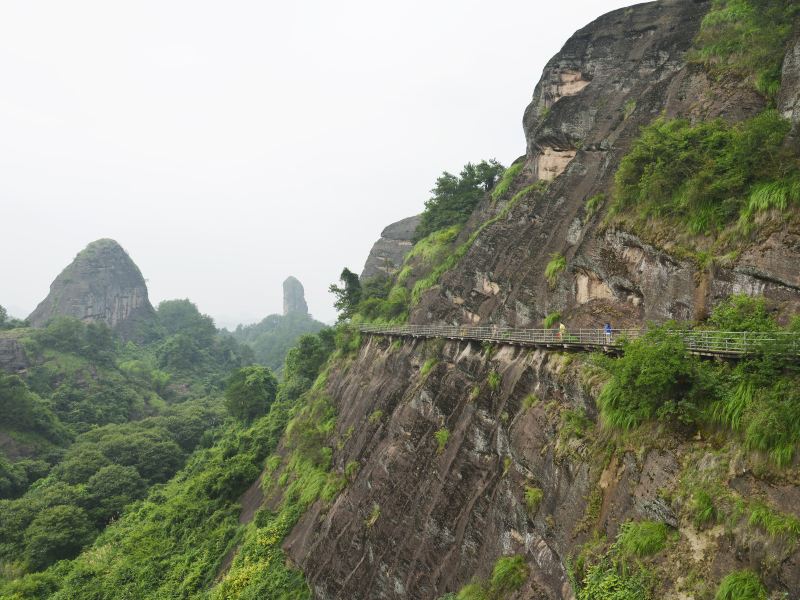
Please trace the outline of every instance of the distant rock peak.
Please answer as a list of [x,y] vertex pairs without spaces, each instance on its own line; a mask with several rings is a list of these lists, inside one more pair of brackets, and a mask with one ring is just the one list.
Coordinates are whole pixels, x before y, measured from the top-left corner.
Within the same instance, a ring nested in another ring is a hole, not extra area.
[[283,283],[283,315],[298,314],[308,315],[308,307],[304,295],[304,288],[300,281],[293,276],[289,276]]
[[42,327],[55,316],[71,316],[87,322],[101,322],[116,330],[123,338],[134,337],[137,322],[153,319],[155,314],[149,299],[145,281],[139,269],[122,247],[113,239],[99,239],[86,246],[56,278],[51,285],[49,294],[27,318],[34,327]]

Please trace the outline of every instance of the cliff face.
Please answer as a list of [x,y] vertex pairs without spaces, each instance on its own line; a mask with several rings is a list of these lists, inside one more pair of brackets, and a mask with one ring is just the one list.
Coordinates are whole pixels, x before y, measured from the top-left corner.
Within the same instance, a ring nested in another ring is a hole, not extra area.
[[51,285],[49,294],[27,318],[33,327],[40,327],[55,316],[71,316],[87,322],[103,322],[125,338],[135,337],[138,324],[149,322],[155,318],[154,310],[149,301],[147,287],[139,269],[118,243],[109,239],[102,239],[91,243],[58,275]]
[[[798,232],[788,227],[775,230],[742,251],[735,260],[699,269],[697,262],[669,252],[671,240],[661,240],[661,249],[629,232],[601,225],[599,217],[587,213],[586,200],[600,194],[610,198],[618,165],[642,127],[660,115],[704,120],[721,117],[734,122],[753,116],[765,107],[765,100],[744,83],[713,82],[701,67],[687,63],[686,56],[708,3],[681,1],[650,3],[612,12],[576,33],[546,67],[523,118],[527,142],[526,168],[529,181],[552,181],[544,193],[525,197],[504,218],[484,230],[463,260],[428,293],[412,315],[412,322],[494,323],[536,327],[549,312],[560,311],[574,327],[599,326],[608,318],[621,327],[634,326],[646,320],[701,318],[714,303],[734,292],[761,293],[790,312],[797,310],[800,286],[800,265],[793,259],[800,244]],[[553,253],[563,254],[569,267],[552,290],[543,273]],[[478,224],[503,207],[486,207],[472,218]],[[788,112],[793,93],[791,74],[782,92]]]
[[[580,367],[582,357],[501,346],[495,350],[468,343],[389,340],[367,337],[356,358],[330,372],[327,388],[338,410],[333,459],[337,471],[356,461],[361,470],[330,506],[319,502],[300,521],[283,545],[321,599],[435,598],[461,588],[474,577],[487,579],[498,556],[521,554],[531,569],[527,583],[508,598],[574,598],[569,567],[591,539],[613,540],[624,521],[645,519],[667,523],[677,533],[658,571],[659,591],[665,598],[684,599],[698,580],[713,586],[729,571],[770,563],[764,578],[768,588],[794,596],[800,593],[800,552],[742,525],[696,530],[684,512],[688,500],[678,491],[690,465],[700,474],[727,469],[727,484],[750,497],[766,498],[777,509],[799,518],[797,488],[790,481],[759,479],[739,456],[723,456],[712,441],[655,435],[610,451],[599,450],[609,439],[596,422],[596,384]],[[800,236],[791,226],[771,228],[727,262],[703,266],[672,251],[670,240],[657,245],[621,228],[602,225],[598,216],[587,212],[586,199],[599,194],[610,195],[616,168],[643,126],[659,116],[739,121],[761,112],[766,102],[746,84],[712,81],[702,68],[687,62],[687,54],[710,2],[681,0],[644,4],[613,12],[577,32],[547,65],[524,117],[527,148],[520,187],[545,180],[550,185],[508,207],[485,200],[462,231],[461,242],[493,217],[502,216],[482,229],[461,261],[424,294],[411,314],[411,322],[486,323],[539,327],[544,316],[558,310],[570,327],[597,326],[610,319],[616,327],[640,327],[646,320],[701,318],[715,303],[733,293],[763,294],[785,316],[800,309]],[[786,60],[779,107],[786,115],[796,117],[796,44]],[[554,253],[564,254],[567,266],[552,288],[543,273]],[[529,486],[544,491],[540,506],[530,509],[524,497]],[[442,445],[433,434],[443,429],[450,434]]]
[[393,275],[402,265],[405,257],[411,249],[414,233],[420,221],[420,215],[403,219],[388,226],[381,232],[381,237],[374,244],[369,254],[360,277],[363,281],[378,276]]

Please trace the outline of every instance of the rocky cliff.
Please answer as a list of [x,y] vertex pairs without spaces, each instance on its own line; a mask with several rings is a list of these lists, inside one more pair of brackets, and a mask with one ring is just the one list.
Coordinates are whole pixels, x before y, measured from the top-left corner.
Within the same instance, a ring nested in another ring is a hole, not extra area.
[[290,275],[283,283],[283,315],[296,314],[308,315],[308,307],[304,295],[304,289],[300,281]]
[[153,322],[155,312],[149,301],[146,284],[139,269],[119,244],[112,239],[101,239],[89,244],[56,278],[51,285],[49,294],[27,318],[33,327],[42,327],[55,316],[71,316],[87,322],[98,322],[105,323],[125,339],[138,335],[139,326]]
[[[328,374],[327,389],[339,415],[332,441],[334,469],[344,472],[353,464],[360,468],[332,505],[319,501],[300,521],[283,545],[294,563],[302,567],[317,599],[435,599],[476,579],[487,581],[498,556],[522,555],[530,573],[523,587],[507,598],[575,598],[575,569],[593,553],[596,561],[627,520],[664,522],[674,534],[663,558],[654,566],[659,594],[671,599],[711,598],[722,576],[736,569],[755,568],[778,597],[800,597],[800,557],[796,545],[766,534],[746,521],[704,529],[695,527],[688,515],[687,481],[715,477],[748,498],[760,498],[773,509],[799,519],[797,486],[791,473],[761,477],[739,452],[713,436],[688,439],[649,429],[635,439],[618,439],[599,425],[596,406],[597,382],[580,356],[508,347],[484,347],[469,343],[367,339],[351,361],[342,361]],[[766,229],[725,260],[705,262],[686,254],[671,238],[651,238],[602,218],[602,200],[611,196],[616,169],[642,127],[659,116],[741,121],[762,111],[768,102],[743,80],[714,78],[687,57],[710,2],[682,0],[643,4],[609,13],[576,33],[546,67],[523,119],[527,145],[522,172],[504,202],[484,201],[455,242],[468,247],[458,263],[422,294],[411,315],[411,322],[490,323],[538,327],[545,316],[558,311],[570,327],[597,326],[610,319],[616,327],[639,327],[648,320],[701,318],[723,297],[738,292],[764,295],[782,319],[800,308],[800,236],[791,222]],[[796,119],[796,50],[794,43],[784,63],[784,84],[779,97],[783,114]],[[564,257],[564,269],[549,282],[544,271],[555,254]],[[600,211],[587,209],[589,198],[599,198]],[[542,494],[532,503],[530,490]]]
[[388,225],[381,233],[380,238],[376,241],[371,249],[360,277],[362,281],[373,277],[391,275],[397,272],[412,247],[412,240],[416,229],[420,221],[420,216],[416,215]]

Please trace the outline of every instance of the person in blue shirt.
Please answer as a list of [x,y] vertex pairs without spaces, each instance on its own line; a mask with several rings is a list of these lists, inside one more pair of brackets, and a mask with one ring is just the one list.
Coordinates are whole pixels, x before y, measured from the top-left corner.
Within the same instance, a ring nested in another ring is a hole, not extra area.
[[612,341],[612,328],[610,323],[606,322],[603,329],[605,334],[606,342],[609,345]]

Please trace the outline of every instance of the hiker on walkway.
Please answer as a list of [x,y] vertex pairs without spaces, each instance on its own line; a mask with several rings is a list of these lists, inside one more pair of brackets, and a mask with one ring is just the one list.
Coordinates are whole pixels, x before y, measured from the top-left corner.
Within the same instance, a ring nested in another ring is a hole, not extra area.
[[558,335],[558,339],[563,341],[564,338],[566,333],[566,326],[561,322],[559,323]]
[[603,329],[605,334],[606,342],[607,344],[611,344],[612,340],[612,328],[610,323],[606,322]]

